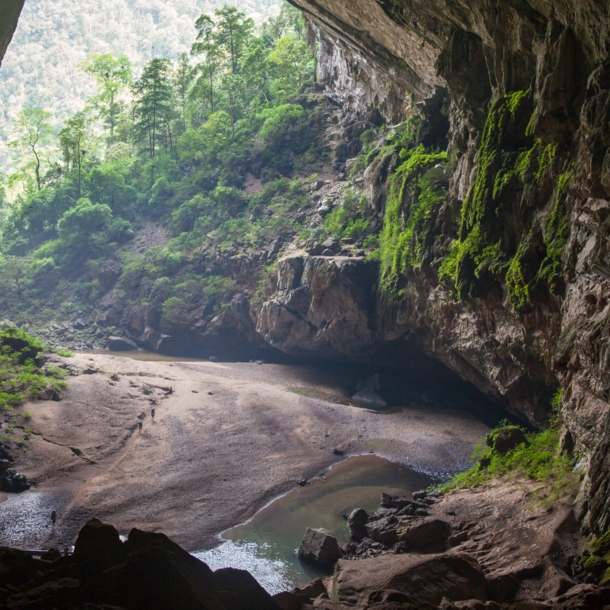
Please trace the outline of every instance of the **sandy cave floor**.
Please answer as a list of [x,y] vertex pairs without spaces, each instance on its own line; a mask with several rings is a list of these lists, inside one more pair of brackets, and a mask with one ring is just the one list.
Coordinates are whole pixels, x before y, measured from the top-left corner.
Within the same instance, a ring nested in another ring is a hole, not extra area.
[[[82,525],[93,516],[115,525],[123,535],[133,527],[165,533],[189,550],[201,549],[213,543],[217,533],[248,518],[275,497],[295,487],[300,479],[315,476],[344,458],[333,454],[336,447],[349,455],[372,452],[429,472],[445,472],[466,466],[475,442],[489,429],[467,413],[413,407],[383,414],[332,402],[346,397],[340,380],[322,371],[301,366],[246,363],[178,362],[143,362],[117,356],[79,354],[65,361],[82,369],[95,369],[99,372],[72,377],[62,402],[34,402],[23,407],[33,413],[29,427],[34,431],[27,452],[17,455],[16,468],[36,483],[29,493],[0,495],[0,545],[34,549],[72,544]],[[50,511],[57,510],[57,527],[51,528]],[[147,383],[154,393],[146,396],[140,389]],[[144,419],[142,432],[137,431],[137,417]],[[157,410],[154,422],[150,418],[151,405]],[[288,388],[299,388],[302,396]],[[119,381],[109,379],[116,372]],[[171,386],[171,395],[162,389]]]

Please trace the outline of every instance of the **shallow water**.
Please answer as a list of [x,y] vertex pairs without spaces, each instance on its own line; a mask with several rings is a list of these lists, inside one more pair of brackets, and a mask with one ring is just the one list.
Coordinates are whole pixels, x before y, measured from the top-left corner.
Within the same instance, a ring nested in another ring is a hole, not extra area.
[[320,571],[299,561],[295,552],[307,527],[326,528],[335,533],[340,545],[348,541],[348,532],[343,515],[358,507],[364,508],[369,514],[379,508],[380,493],[409,493],[427,487],[433,480],[403,466],[373,455],[352,457],[333,468],[326,474],[276,500],[256,514],[253,520],[222,533],[222,538],[226,541],[214,549],[194,554],[215,570],[224,567],[233,567],[248,570],[272,594],[300,586],[321,575]]

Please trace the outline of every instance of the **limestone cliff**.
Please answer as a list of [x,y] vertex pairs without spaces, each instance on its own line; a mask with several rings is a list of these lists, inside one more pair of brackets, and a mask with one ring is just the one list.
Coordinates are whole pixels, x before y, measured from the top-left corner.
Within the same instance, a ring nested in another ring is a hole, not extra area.
[[[370,291],[377,289],[377,279],[350,281],[353,264],[292,260],[280,265],[279,291],[264,307],[257,328],[270,343],[286,351],[316,351],[315,345],[332,345],[332,351],[361,352],[374,344],[406,340],[448,366],[536,426],[545,422],[553,393],[561,385],[565,448],[584,454],[580,515],[591,530],[605,530],[610,524],[609,486],[610,350],[609,326],[610,260],[608,241],[610,230],[610,64],[607,58],[610,30],[610,13],[607,1],[510,0],[506,2],[430,0],[290,0],[307,14],[312,44],[319,44],[318,74],[335,98],[357,114],[376,106],[389,122],[402,120],[418,108],[425,119],[424,130],[448,138],[448,190],[443,202],[434,208],[425,254],[418,265],[407,265],[400,276],[399,297],[389,299],[380,290],[371,305]],[[369,174],[370,192],[384,188],[384,178]],[[355,324],[362,330],[343,342],[346,326]],[[410,212],[402,201],[403,224]],[[379,215],[386,213],[381,193]]]
[[16,28],[20,14],[24,4],[24,0],[4,0],[0,9],[0,65],[9,44],[12,38]]

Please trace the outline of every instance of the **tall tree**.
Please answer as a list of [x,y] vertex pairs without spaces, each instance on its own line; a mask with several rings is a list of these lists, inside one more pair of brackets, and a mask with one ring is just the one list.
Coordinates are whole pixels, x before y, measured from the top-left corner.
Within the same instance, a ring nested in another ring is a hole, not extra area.
[[209,99],[210,110],[212,114],[215,112],[215,80],[216,74],[220,66],[221,50],[216,41],[215,32],[216,25],[209,15],[202,14],[198,19],[195,26],[198,32],[196,42],[192,45],[191,52],[192,55],[204,55],[204,61],[196,67],[200,75],[197,85],[200,90],[206,91]]
[[118,118],[124,107],[119,98],[121,92],[125,90],[132,81],[132,65],[128,58],[124,55],[117,57],[113,54],[94,54],[81,64],[82,69],[94,77],[98,86],[98,94],[90,99],[99,116],[104,122],[110,133],[110,142],[114,142],[114,133]]
[[274,81],[274,93],[280,98],[292,95],[298,91],[304,83],[313,76],[314,68],[314,61],[305,42],[291,35],[283,38],[278,41],[268,57],[268,61]]
[[179,122],[180,124],[179,135],[185,131],[187,126],[187,122],[186,118],[187,112],[187,106],[189,91],[191,87],[193,79],[193,68],[186,53],[181,53],[178,57],[178,63],[174,73],[174,87],[180,115]]
[[59,132],[60,145],[67,171],[75,170],[77,181],[77,200],[82,196],[82,170],[84,159],[88,152],[88,144],[90,144],[90,135],[85,117],[83,113],[80,113],[65,122],[65,127]]
[[26,108],[20,112],[16,121],[14,134],[15,138],[7,146],[17,151],[19,168],[10,178],[10,183],[23,182],[27,190],[31,190],[28,185],[33,174],[36,190],[40,191],[43,186],[43,176],[44,164],[48,160],[45,149],[50,143],[53,130],[50,121],[52,114],[39,108]]
[[150,158],[154,160],[159,141],[165,142],[167,134],[164,130],[164,126],[170,121],[174,111],[174,95],[172,85],[172,62],[167,58],[155,58],[146,65],[140,79],[134,82],[132,89],[134,96],[134,112],[136,136],[140,143],[144,143]]
[[254,22],[251,18],[247,18],[246,14],[233,7],[226,6],[215,11],[217,19],[215,34],[215,38],[218,45],[228,59],[230,70],[232,74],[237,74],[239,70],[239,62],[252,36],[254,28]]

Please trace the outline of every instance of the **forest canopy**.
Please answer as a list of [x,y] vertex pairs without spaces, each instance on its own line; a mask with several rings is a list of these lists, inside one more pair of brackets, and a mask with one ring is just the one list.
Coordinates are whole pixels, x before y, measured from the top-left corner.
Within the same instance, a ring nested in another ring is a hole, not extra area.
[[[11,143],[15,169],[4,179],[0,189],[0,297],[8,309],[14,300],[35,299],[61,286],[67,277],[86,302],[100,295],[101,285],[85,273],[101,260],[121,255],[127,272],[147,274],[159,283],[169,308],[176,286],[193,285],[192,254],[213,246],[219,252],[237,241],[254,247],[290,224],[281,213],[268,216],[263,207],[288,192],[292,201],[299,201],[299,176],[306,177],[319,166],[321,149],[314,145],[312,125],[318,109],[307,93],[314,81],[315,59],[305,40],[305,25],[299,12],[284,3],[279,14],[258,25],[239,8],[227,6],[199,17],[194,24],[191,53],[181,53],[175,61],[167,57],[152,57],[137,76],[128,55],[92,54],[77,68],[91,76],[97,87],[82,109],[64,121],[60,131],[53,129],[52,115],[44,108],[26,107],[15,121]],[[145,252],[139,257],[122,250],[146,218],[169,227],[171,240],[161,251]],[[198,278],[198,290],[210,290],[214,280]],[[248,190],[247,179],[261,185]]]

